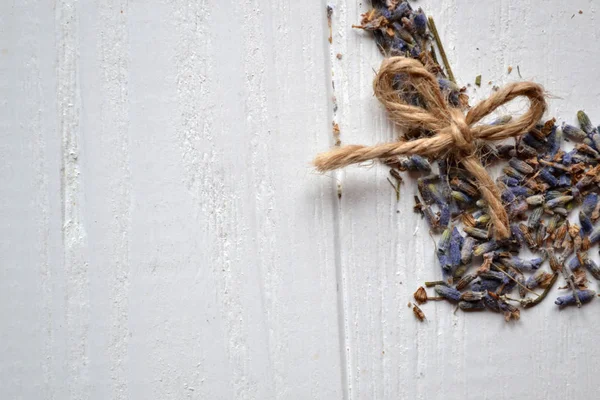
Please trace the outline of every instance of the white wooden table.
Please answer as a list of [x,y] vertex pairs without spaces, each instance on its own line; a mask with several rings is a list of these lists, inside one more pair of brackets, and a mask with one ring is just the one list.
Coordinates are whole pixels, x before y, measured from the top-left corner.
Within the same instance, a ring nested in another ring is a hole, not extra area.
[[[399,204],[386,179],[387,168],[354,167],[322,176],[311,170],[310,159],[333,144],[332,120],[339,122],[342,144],[392,141],[395,132],[372,93],[371,82],[382,58],[368,34],[350,28],[367,9],[368,0],[242,1],[0,1],[0,216],[3,222],[0,235],[0,399],[555,399],[596,398],[598,394],[600,300],[579,310],[558,311],[550,300],[523,314],[520,322],[506,324],[499,314],[454,314],[451,304],[425,304],[427,323],[417,323],[407,304],[418,285],[439,275],[426,223],[411,211],[416,182],[406,179]],[[583,108],[600,124],[600,66],[598,6],[590,1],[421,1],[413,3],[435,17],[457,79],[465,85],[482,73],[483,87],[469,89],[473,104],[499,86],[522,77],[543,84],[551,94],[550,114],[573,123],[577,109]],[[332,45],[327,41],[326,4],[333,6]],[[334,114],[332,96],[336,96],[338,108]]]

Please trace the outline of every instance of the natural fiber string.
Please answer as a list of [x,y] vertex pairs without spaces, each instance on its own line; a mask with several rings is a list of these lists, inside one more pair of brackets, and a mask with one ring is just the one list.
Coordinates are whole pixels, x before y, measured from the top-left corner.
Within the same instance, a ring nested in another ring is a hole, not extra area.
[[[427,157],[437,158],[452,155],[473,175],[483,198],[488,204],[490,217],[494,228],[494,236],[499,240],[508,238],[510,234],[508,217],[501,200],[500,191],[481,163],[476,153],[477,147],[475,140],[485,140],[494,141],[519,136],[528,132],[538,123],[546,109],[544,92],[541,86],[530,82],[521,82],[509,84],[475,106],[465,116],[459,109],[448,106],[441,92],[436,78],[418,60],[402,57],[393,57],[384,60],[374,82],[374,93],[386,108],[393,122],[406,129],[414,129],[421,128],[436,133],[431,137],[370,146],[350,145],[335,149],[318,155],[314,161],[316,168],[320,171],[332,170],[374,159],[386,159],[394,156],[415,154]],[[527,97],[530,101],[530,107],[521,117],[503,125],[474,125],[500,106],[520,96]],[[405,81],[413,85],[425,102],[426,109],[408,104],[402,100],[394,86],[394,78],[401,73]]]

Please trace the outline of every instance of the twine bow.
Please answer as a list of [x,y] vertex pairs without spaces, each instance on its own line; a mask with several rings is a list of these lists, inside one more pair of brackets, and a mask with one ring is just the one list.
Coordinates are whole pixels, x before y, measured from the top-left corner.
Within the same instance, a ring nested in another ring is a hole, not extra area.
[[[483,198],[487,202],[496,240],[507,239],[510,235],[508,217],[501,200],[500,191],[481,163],[476,153],[477,147],[475,140],[496,141],[525,134],[536,125],[546,110],[546,104],[542,87],[532,82],[520,82],[507,85],[473,107],[465,116],[459,109],[448,106],[440,90],[436,77],[427,71],[419,61],[403,57],[394,57],[385,59],[373,83],[375,95],[386,108],[391,118],[397,125],[409,129],[422,128],[436,133],[431,137],[370,146],[350,145],[335,149],[318,155],[313,162],[319,171],[333,170],[353,164],[375,159],[384,159],[399,155],[418,155],[435,158],[452,155],[473,175]],[[522,116],[504,125],[474,125],[500,106],[520,96],[526,96],[530,101],[530,107]],[[405,103],[394,88],[394,78],[399,74],[403,74],[403,78],[414,86],[425,102],[426,109]]]

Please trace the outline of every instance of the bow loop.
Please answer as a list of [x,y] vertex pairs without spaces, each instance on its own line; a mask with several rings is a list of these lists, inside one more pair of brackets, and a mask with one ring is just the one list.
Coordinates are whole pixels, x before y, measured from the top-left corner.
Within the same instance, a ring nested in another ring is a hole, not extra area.
[[[432,132],[433,136],[419,139],[378,145],[369,147],[353,145],[342,147],[317,156],[314,162],[318,170],[323,171],[331,170],[374,159],[383,159],[395,156],[416,154],[428,157],[445,157],[452,154],[474,178],[477,182],[483,198],[488,204],[495,235],[497,239],[509,238],[508,217],[500,199],[500,192],[476,155],[476,140],[500,140],[521,135],[529,131],[538,123],[546,109],[544,92],[540,85],[529,82],[522,82],[509,84],[475,106],[465,116],[459,109],[450,107],[445,101],[436,78],[418,60],[402,57],[393,57],[384,60],[373,84],[375,94],[387,110],[393,122],[406,129],[424,129]],[[501,105],[521,96],[530,99],[530,107],[522,116],[505,125],[475,125]],[[398,93],[397,85],[399,81],[407,84],[410,89],[416,91],[419,102],[424,103],[424,108],[406,103],[404,93]]]

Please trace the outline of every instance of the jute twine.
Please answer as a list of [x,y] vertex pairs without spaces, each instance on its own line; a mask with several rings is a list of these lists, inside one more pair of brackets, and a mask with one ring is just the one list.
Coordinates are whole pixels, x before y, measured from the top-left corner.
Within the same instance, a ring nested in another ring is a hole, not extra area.
[[[418,60],[402,57],[392,57],[384,60],[373,84],[375,95],[386,108],[392,121],[405,129],[415,129],[420,128],[434,132],[433,136],[414,140],[368,146],[350,145],[319,154],[313,162],[319,171],[328,171],[375,159],[386,159],[394,156],[415,154],[430,158],[454,157],[475,179],[483,199],[487,202],[495,239],[500,240],[510,237],[508,217],[501,201],[500,191],[482,164],[477,154],[477,140],[486,141],[496,141],[525,134],[533,128],[540,120],[546,109],[544,92],[541,86],[531,82],[521,82],[508,84],[475,106],[465,115],[459,109],[448,106],[441,92],[436,78]],[[522,116],[504,125],[474,125],[500,106],[520,96],[530,99],[530,107]],[[426,109],[408,104],[402,100],[394,86],[394,77],[402,73],[404,80],[414,86],[426,104]]]

